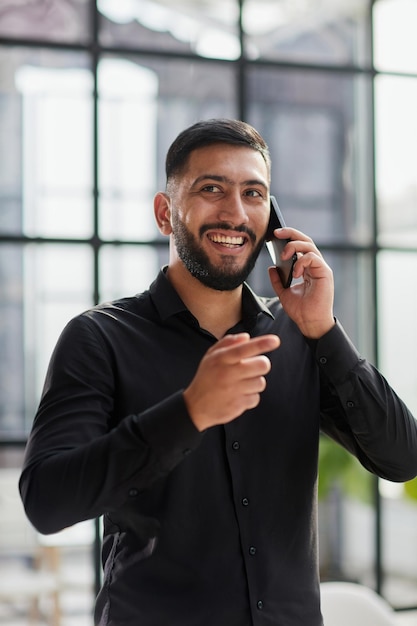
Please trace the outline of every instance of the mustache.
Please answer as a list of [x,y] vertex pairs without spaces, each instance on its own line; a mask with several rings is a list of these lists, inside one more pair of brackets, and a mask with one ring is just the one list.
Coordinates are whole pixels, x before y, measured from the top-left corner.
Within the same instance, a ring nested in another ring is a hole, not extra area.
[[204,233],[210,230],[228,230],[236,232],[245,233],[250,239],[254,244],[256,241],[256,236],[253,230],[249,228],[243,224],[238,226],[234,226],[226,222],[216,222],[218,223],[206,224],[200,227],[199,232],[201,238],[204,234]]

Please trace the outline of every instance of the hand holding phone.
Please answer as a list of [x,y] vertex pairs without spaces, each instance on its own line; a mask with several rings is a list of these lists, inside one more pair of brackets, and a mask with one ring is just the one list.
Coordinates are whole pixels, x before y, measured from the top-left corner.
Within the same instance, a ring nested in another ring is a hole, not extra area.
[[293,268],[294,264],[297,259],[297,255],[295,253],[289,260],[281,260],[281,254],[289,239],[279,239],[275,237],[273,233],[276,228],[281,228],[285,227],[285,223],[276,199],[274,196],[270,196],[271,206],[270,218],[265,238],[266,246],[275,265],[283,285],[286,289],[291,285],[293,273]]

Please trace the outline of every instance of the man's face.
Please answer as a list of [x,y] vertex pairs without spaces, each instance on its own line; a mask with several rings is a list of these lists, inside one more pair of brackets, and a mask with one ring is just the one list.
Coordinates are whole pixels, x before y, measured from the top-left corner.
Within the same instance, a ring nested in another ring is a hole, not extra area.
[[269,217],[269,180],[267,167],[261,154],[250,148],[220,144],[197,149],[191,153],[185,172],[174,185],[171,195],[172,203],[172,235],[177,255],[190,273],[207,287],[223,291],[236,289],[246,279],[253,268],[264,242],[264,237]]

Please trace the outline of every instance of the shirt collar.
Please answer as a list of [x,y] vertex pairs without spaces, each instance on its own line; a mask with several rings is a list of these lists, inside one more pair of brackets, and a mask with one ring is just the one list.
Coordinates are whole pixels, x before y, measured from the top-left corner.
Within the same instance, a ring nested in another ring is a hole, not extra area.
[[274,319],[274,315],[266,305],[266,299],[260,297],[255,294],[249,285],[245,282],[243,285],[242,302],[243,318],[251,317],[252,316],[256,316],[261,313],[265,314]]
[[[150,295],[161,318],[164,321],[170,317],[188,311],[185,305],[172,285],[169,281],[166,274],[167,266],[162,268],[157,277],[150,287]],[[265,314],[273,318],[275,318],[263,300],[254,293],[247,283],[244,282],[242,296],[242,315],[244,320],[250,318],[256,317],[261,313]]]

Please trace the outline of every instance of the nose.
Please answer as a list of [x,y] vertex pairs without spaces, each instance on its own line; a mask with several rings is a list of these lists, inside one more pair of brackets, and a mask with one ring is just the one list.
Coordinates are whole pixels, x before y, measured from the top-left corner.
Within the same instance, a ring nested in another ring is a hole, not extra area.
[[223,200],[218,209],[218,216],[220,221],[227,222],[235,226],[245,224],[249,221],[249,217],[245,205],[244,201],[240,193],[236,193],[232,194],[228,194]]

